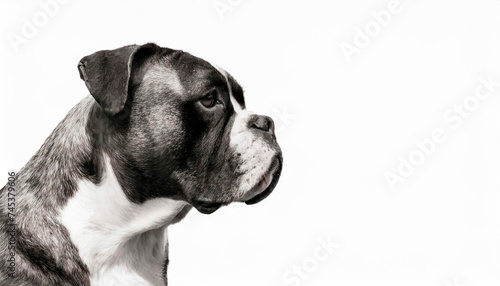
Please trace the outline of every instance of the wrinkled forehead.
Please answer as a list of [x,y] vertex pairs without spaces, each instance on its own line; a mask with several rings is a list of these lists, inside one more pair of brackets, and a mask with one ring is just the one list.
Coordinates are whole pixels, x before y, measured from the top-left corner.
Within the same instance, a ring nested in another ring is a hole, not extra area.
[[235,111],[245,109],[245,101],[242,87],[238,83],[230,74],[223,69],[204,60],[196,57],[188,53],[180,51],[176,51],[168,60],[170,64],[172,64],[178,75],[182,85],[188,93],[197,94],[202,94],[208,88],[215,86],[219,87],[227,91],[232,104]]

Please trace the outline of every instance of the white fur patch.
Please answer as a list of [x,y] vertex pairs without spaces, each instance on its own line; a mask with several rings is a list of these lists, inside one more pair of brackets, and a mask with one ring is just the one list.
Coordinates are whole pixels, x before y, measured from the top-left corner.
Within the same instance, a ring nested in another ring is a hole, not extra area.
[[166,65],[153,65],[148,69],[144,75],[142,82],[148,83],[147,88],[152,89],[158,90],[159,89],[167,83],[170,90],[177,94],[184,94],[185,92],[184,88],[181,82],[178,74],[176,73],[174,68],[169,66],[168,62]]
[[129,201],[120,186],[109,162],[106,156],[106,166],[103,180],[98,186],[86,180],[78,182],[78,190],[59,214],[59,220],[68,230],[72,240],[79,250],[79,254],[88,267],[91,275],[91,285],[164,285],[162,273],[165,256],[166,234],[166,226],[187,206],[186,202],[163,198],[152,199],[141,204],[136,204]]
[[230,100],[236,113],[238,113],[242,111],[243,110],[242,108],[236,100],[233,95],[231,91],[230,93]]

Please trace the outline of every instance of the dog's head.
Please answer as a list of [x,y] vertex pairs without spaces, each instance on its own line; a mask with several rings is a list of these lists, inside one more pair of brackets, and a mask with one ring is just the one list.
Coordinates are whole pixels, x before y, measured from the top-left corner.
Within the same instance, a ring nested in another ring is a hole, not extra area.
[[140,46],[128,46],[114,50],[99,51],[82,59],[78,66],[81,76],[98,105],[96,119],[88,123],[93,134],[100,132],[95,138],[103,138],[94,144],[101,145],[103,151],[109,153],[115,173],[128,198],[134,202],[141,203],[151,198],[168,197],[185,200],[203,213],[212,213],[221,206],[237,201],[252,204],[261,201],[272,192],[280,176],[282,165],[282,155],[274,133],[274,123],[270,117],[254,114],[246,110],[242,87],[229,74],[205,61],[182,51],[159,47],[153,43]]

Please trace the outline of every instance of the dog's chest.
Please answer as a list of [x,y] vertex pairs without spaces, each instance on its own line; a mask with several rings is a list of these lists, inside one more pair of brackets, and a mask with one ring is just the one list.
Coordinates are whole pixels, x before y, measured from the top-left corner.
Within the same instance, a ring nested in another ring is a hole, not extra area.
[[61,211],[59,215],[59,220],[68,230],[72,241],[78,249],[81,258],[89,269],[92,286],[101,285],[165,285],[164,270],[167,243],[166,228],[188,204],[184,202],[165,198],[152,199],[141,204],[132,203],[125,196],[114,174],[108,159],[106,159],[106,169],[103,181],[97,185],[85,180],[78,183],[78,190]]
[[152,232],[136,238],[128,242],[115,256],[113,263],[104,265],[98,270],[91,274],[91,286],[97,286],[117,285],[124,286],[133,285],[162,286],[166,285],[164,274],[165,248],[165,239],[161,234]]
[[124,251],[116,257],[116,261],[111,265],[104,266],[95,273],[91,273],[91,286],[97,286],[118,285],[122,286],[133,285],[155,286],[166,285],[163,275],[164,261],[163,255],[154,255],[152,249],[159,254],[165,253],[164,243],[153,241],[156,239],[152,238],[133,243],[129,246],[125,247]]

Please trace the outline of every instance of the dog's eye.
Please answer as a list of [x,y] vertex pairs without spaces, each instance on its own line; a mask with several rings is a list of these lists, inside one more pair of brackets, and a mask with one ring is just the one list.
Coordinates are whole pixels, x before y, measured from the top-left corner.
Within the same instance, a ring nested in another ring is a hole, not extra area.
[[202,98],[200,100],[201,104],[205,107],[207,108],[211,108],[213,107],[220,102],[217,95],[217,91],[215,90],[213,90],[207,94]]

